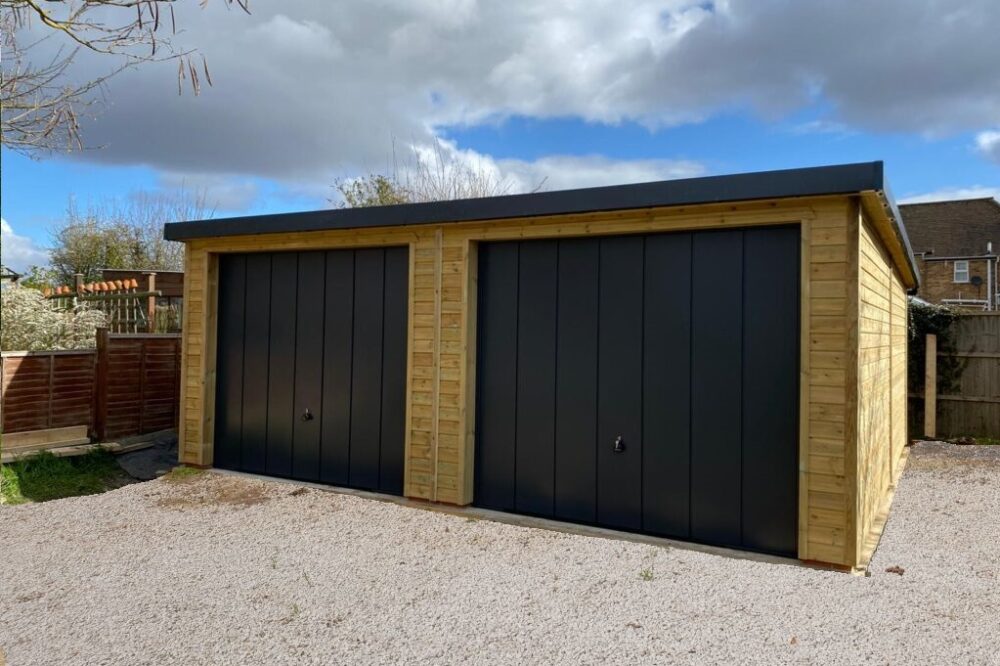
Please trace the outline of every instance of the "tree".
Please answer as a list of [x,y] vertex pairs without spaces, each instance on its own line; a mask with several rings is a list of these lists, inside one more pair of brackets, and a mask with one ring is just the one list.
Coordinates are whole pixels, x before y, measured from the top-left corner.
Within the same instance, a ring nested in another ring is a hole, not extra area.
[[[197,96],[203,78],[211,86],[211,78],[204,56],[196,60],[194,51],[174,49],[170,38],[178,32],[173,7],[176,0],[65,0],[58,2],[35,0],[0,0],[0,28],[3,56],[0,66],[0,138],[3,146],[31,155],[44,151],[82,149],[84,145],[80,132],[79,118],[83,110],[95,103],[95,94],[107,79],[124,70],[150,61],[178,60],[178,92],[182,92],[186,81]],[[112,66],[107,75],[81,82],[72,82],[72,64],[81,49],[108,56]],[[223,0],[227,6],[235,5],[249,14],[248,0]],[[203,7],[209,0],[200,0]]]
[[[448,200],[469,199],[510,194],[512,187],[511,181],[481,162],[469,163],[450,150],[448,146],[439,141],[435,141],[433,148],[422,150],[413,149],[409,160],[401,167],[393,149],[393,168],[390,174],[372,173],[358,178],[337,180],[334,185],[341,198],[330,201],[342,207],[350,208]],[[539,183],[532,191],[540,189],[543,183]]]
[[353,208],[402,204],[410,201],[409,195],[394,178],[380,174],[369,174],[359,178],[337,181],[335,186],[342,198],[341,206]]
[[71,199],[67,211],[67,221],[52,233],[51,266],[59,284],[73,284],[75,274],[81,273],[85,282],[99,281],[102,268],[118,268],[160,270],[183,270],[183,244],[164,240],[162,236],[163,224],[173,221],[210,218],[214,212],[207,206],[204,194],[192,194],[182,190],[171,193],[138,193],[125,200],[113,199],[89,206],[83,211]]
[[59,281],[59,274],[50,267],[44,266],[30,265],[18,281],[18,285],[21,287],[41,290],[54,284]]

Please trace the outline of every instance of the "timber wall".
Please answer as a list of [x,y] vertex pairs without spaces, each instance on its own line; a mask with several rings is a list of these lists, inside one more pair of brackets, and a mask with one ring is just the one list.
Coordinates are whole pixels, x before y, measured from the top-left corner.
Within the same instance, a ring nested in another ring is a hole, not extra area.
[[906,294],[899,275],[868,221],[863,219],[859,229],[858,403],[858,442],[857,471],[858,479],[856,557],[864,561],[871,554],[865,551],[873,547],[872,531],[881,529],[879,518],[901,471],[901,455],[906,442],[907,339]]

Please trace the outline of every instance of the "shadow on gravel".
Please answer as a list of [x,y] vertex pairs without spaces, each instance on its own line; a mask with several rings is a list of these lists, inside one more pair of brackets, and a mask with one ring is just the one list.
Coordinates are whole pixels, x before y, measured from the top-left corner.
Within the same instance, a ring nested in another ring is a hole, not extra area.
[[136,479],[142,481],[151,480],[162,476],[178,465],[178,450],[177,437],[175,433],[168,433],[157,437],[152,447],[120,455],[117,459],[120,466],[130,475]]

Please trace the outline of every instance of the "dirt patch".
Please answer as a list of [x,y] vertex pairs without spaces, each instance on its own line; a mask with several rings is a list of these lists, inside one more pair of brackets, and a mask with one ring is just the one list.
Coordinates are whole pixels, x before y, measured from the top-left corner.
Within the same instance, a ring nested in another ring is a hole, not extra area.
[[173,487],[171,492],[159,497],[156,502],[157,506],[169,509],[185,509],[224,505],[224,506],[247,507],[261,504],[273,498],[266,484],[237,478],[229,478],[208,474],[197,475],[170,482]]

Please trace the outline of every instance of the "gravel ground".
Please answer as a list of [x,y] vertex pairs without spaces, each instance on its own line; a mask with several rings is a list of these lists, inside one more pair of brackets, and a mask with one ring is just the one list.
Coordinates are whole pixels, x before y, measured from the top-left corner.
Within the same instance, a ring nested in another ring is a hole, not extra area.
[[[136,484],[97,496],[0,509],[0,641],[10,664],[80,664],[587,663],[877,663],[1000,664],[1000,619],[1000,448],[922,444],[914,447],[869,578],[719,555],[500,524],[284,484],[213,474]],[[884,571],[902,566],[903,575]]]

